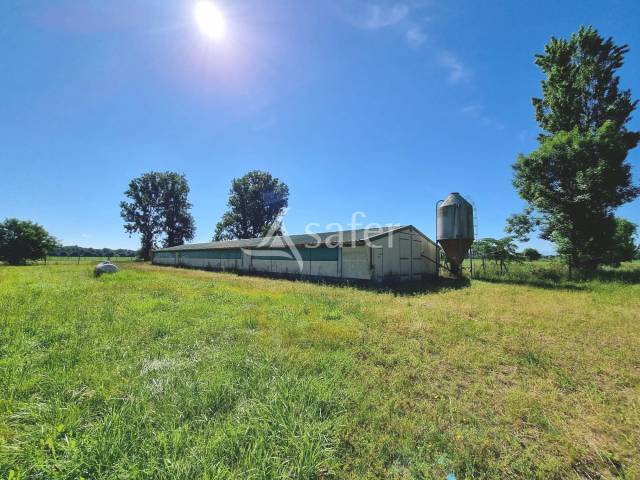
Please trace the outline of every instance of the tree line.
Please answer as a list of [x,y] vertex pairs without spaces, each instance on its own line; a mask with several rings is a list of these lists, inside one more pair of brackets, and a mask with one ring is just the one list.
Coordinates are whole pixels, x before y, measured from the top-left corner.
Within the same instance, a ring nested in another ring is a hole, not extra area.
[[136,250],[126,249],[94,248],[75,246],[62,246],[58,240],[47,232],[44,227],[34,222],[21,220],[14,218],[9,218],[0,223],[0,261],[13,265],[25,264],[29,260],[37,260],[50,256],[73,257],[133,257],[137,255]]
[[72,257],[135,257],[139,253],[135,250],[127,249],[97,248],[85,247],[74,245],[72,246],[57,246],[47,252],[47,256]]
[[[99,249],[74,246],[63,246],[39,224],[12,218],[0,223],[0,261],[16,265],[43,258],[48,255],[59,256],[138,256],[148,261],[153,249],[159,246],[168,247],[180,245],[193,239],[195,234],[195,222],[190,211],[192,206],[188,198],[190,190],[186,177],[176,172],[161,172],[151,171],[133,179],[124,193],[127,199],[119,203],[125,231],[130,234],[140,233],[141,248],[137,252],[127,249]],[[268,234],[281,234],[279,218],[288,205],[289,190],[287,185],[267,172],[255,170],[232,180],[229,192],[228,209],[216,225],[213,241],[264,236]]]
[[[193,239],[196,229],[195,223],[190,211],[192,204],[188,201],[189,187],[185,175],[174,172],[158,172],[152,171],[132,180],[124,195],[129,199],[120,203],[121,215],[125,222],[124,228],[127,233],[139,233],[141,241],[140,256],[146,260],[150,259],[152,250],[158,246],[169,247],[181,245]],[[232,180],[229,192],[228,209],[216,226],[213,241],[260,237],[270,234],[277,235],[281,233],[279,218],[288,205],[289,190],[287,185],[267,172],[255,170]]]
[[[514,236],[507,236],[499,239],[491,238],[485,238],[475,241],[473,245],[473,253],[474,257],[492,260],[500,267],[500,271],[508,272],[508,266],[511,262],[530,261],[538,260],[543,257],[535,248],[525,248],[522,252],[518,252]],[[636,245],[635,241],[637,234],[637,226],[628,220],[616,217],[614,220],[615,226],[613,234],[608,243],[607,250],[603,253],[599,264],[617,267],[623,262],[640,259],[640,246]]]

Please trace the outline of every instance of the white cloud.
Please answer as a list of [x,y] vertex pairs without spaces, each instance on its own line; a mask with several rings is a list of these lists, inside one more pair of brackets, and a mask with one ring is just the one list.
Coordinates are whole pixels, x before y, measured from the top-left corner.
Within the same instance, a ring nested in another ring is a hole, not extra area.
[[369,6],[368,11],[364,19],[363,24],[364,27],[370,29],[378,29],[396,25],[407,17],[409,13],[409,6],[402,4],[387,7],[378,5],[373,5]]
[[407,41],[410,46],[416,48],[422,45],[427,39],[427,35],[424,31],[421,26],[414,25],[408,29],[405,35]]
[[368,5],[364,11],[360,10],[360,15],[355,16],[351,16],[350,23],[359,28],[370,30],[379,30],[388,28],[393,29],[402,35],[409,46],[414,48],[418,48],[427,40],[428,36],[424,28],[424,23],[431,22],[431,17],[426,16],[419,20],[415,19],[416,15],[408,4],[398,3],[397,4],[387,5],[376,4]]
[[448,78],[449,82],[455,84],[471,80],[471,73],[457,57],[450,52],[443,52],[440,57],[440,64],[448,70]]
[[461,108],[460,111],[463,115],[476,120],[482,125],[486,127],[492,128],[496,130],[504,130],[504,124],[496,120],[485,114],[482,106],[473,104],[472,105],[468,105]]
[[476,117],[480,115],[482,108],[478,105],[469,105],[465,106],[460,109],[461,113],[462,113],[469,116]]
[[253,128],[254,131],[258,132],[270,129],[277,124],[277,118],[274,114],[270,114],[264,118],[259,121]]

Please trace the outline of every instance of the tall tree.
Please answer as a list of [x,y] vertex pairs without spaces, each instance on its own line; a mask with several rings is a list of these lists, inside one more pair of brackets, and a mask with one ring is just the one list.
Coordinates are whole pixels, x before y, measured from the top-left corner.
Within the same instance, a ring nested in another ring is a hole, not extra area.
[[639,247],[634,243],[637,235],[637,225],[623,218],[615,217],[615,231],[613,236],[613,240],[611,248],[607,256],[606,263],[615,266],[619,266],[621,262],[629,261],[633,260]]
[[59,246],[58,241],[52,236],[39,224],[29,221],[22,221],[15,218],[9,218],[0,224],[0,261],[6,262],[12,265],[18,265],[26,263],[27,260],[36,260],[46,257],[48,252]]
[[163,244],[167,246],[178,245],[193,238],[195,228],[192,217],[189,212],[191,205],[187,199],[189,189],[185,176],[172,172],[149,172],[132,180],[125,194],[131,201],[124,201],[120,203],[122,217],[125,221],[124,229],[128,233],[139,233],[141,237],[141,245],[140,256],[146,260],[150,259],[152,249],[156,246],[160,236],[165,233]]
[[279,217],[288,205],[289,190],[287,185],[267,172],[254,170],[241,177],[233,179],[229,193],[228,210],[216,226],[214,240],[221,240],[262,237],[270,233],[277,235],[281,233],[279,222]]
[[530,261],[534,261],[539,260],[542,256],[539,251],[538,251],[534,248],[528,247],[530,248],[525,248],[522,253],[522,254],[526,259]]
[[622,67],[625,55],[629,50],[628,45],[616,46],[611,38],[605,40],[593,27],[582,27],[568,39],[552,39],[545,47],[545,54],[536,55],[535,62],[542,70],[546,77],[542,82],[543,97],[533,99],[537,120],[542,130],[539,136],[540,147],[528,155],[520,155],[514,165],[514,185],[520,195],[527,203],[524,213],[509,217],[507,231],[524,241],[534,229],[539,229],[541,238],[553,241],[559,253],[565,256],[571,266],[591,270],[603,262],[611,246],[615,229],[614,211],[617,207],[636,198],[640,193],[640,189],[632,184],[630,165],[626,162],[627,152],[638,144],[640,133],[628,130],[627,124],[638,101],[632,101],[630,90],[620,90],[617,70]]
[[192,240],[195,234],[195,223],[193,217],[190,212],[192,205],[188,200],[188,195],[190,191],[186,177],[173,172],[167,172],[163,174],[162,183],[162,202],[161,207],[164,220],[164,224],[163,229],[166,236],[163,242],[163,247],[169,247],[181,245],[188,241]]

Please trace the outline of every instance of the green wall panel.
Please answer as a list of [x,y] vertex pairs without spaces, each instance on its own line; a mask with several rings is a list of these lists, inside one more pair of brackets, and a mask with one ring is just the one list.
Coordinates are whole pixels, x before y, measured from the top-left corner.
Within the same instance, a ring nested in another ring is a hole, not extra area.
[[163,259],[175,259],[175,253],[173,252],[155,252],[153,255],[154,258]]
[[[154,258],[163,259],[174,259],[177,253],[179,259],[203,259],[207,260],[230,259],[242,259],[242,254],[241,249],[218,249],[214,250],[187,250],[171,252],[158,252],[154,253]],[[304,261],[337,261],[338,257],[338,248],[332,248],[324,246],[314,248],[300,248],[299,251],[301,256]],[[252,258],[258,260],[290,260],[295,261],[295,257],[291,253],[291,249],[268,249],[269,252],[275,252],[277,255],[269,254],[261,254],[264,250],[253,250]]]
[[[299,248],[298,250],[303,261],[337,261],[338,257],[338,248],[331,248],[324,246],[314,248]],[[261,254],[261,250],[253,250],[252,258],[258,260],[290,260],[295,261],[296,259],[289,249],[268,249],[269,252],[275,252],[270,254]]]
[[241,253],[240,249],[225,249],[223,250],[187,250],[179,252],[180,258],[185,259],[204,259],[208,260],[227,259],[241,259]]

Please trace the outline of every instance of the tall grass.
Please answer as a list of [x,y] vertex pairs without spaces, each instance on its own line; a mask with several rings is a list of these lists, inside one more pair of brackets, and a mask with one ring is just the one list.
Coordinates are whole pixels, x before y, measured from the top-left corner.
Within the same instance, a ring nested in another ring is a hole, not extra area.
[[640,321],[640,284],[598,281],[583,282],[578,289],[553,289],[473,280],[467,288],[443,288],[430,293],[405,294],[160,267],[131,262],[116,274],[93,278],[91,264],[0,268],[0,478],[422,478],[444,478],[452,472],[459,478],[638,478],[640,474]]
[[[571,285],[578,286],[590,281],[630,283],[640,283],[640,261],[626,263],[622,268],[616,268],[604,266],[588,275],[577,271],[570,272],[566,264],[559,259],[548,259],[532,261],[511,262],[506,269],[501,269],[497,263],[489,260],[474,259],[473,278],[496,282],[526,284],[541,286],[556,287]],[[466,259],[464,266],[466,275],[470,275],[470,262]]]

